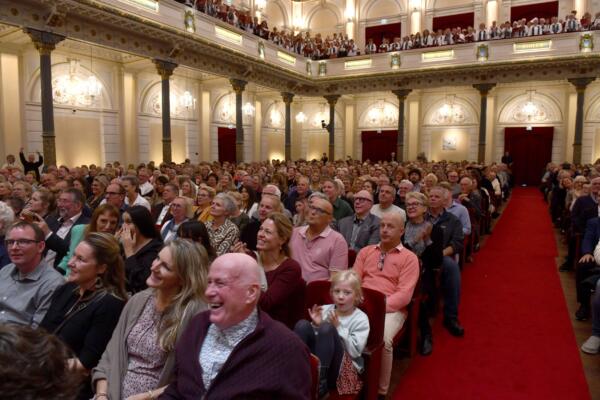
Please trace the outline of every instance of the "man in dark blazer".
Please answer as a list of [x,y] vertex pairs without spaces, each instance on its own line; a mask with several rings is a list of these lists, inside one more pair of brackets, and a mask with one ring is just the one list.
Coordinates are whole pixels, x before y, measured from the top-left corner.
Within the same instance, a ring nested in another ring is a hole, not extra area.
[[596,262],[594,256],[594,251],[600,240],[600,217],[594,217],[587,221],[586,227],[581,246],[581,257],[578,261],[578,264],[575,272],[576,276],[576,283],[577,301],[581,304],[575,314],[576,320],[586,320],[589,318],[591,309],[590,306],[591,295],[596,285],[597,280],[600,278],[600,267]]
[[309,350],[295,333],[256,307],[260,296],[260,270],[255,260],[246,254],[228,253],[219,257],[212,263],[208,276],[208,283],[205,293],[210,310],[197,314],[189,323],[177,343],[175,351],[175,371],[173,379],[159,399],[163,400],[188,399],[270,399],[311,400],[311,372]]
[[47,252],[45,256],[45,261],[64,274],[66,271],[59,270],[58,265],[64,256],[68,253],[71,236],[71,230],[73,226],[83,224],[88,224],[91,219],[82,212],[85,204],[85,196],[80,190],[73,188],[68,188],[60,193],[57,203],[58,216],[54,216],[48,217],[46,223],[41,217],[37,216],[35,223],[44,231]]
[[164,189],[162,195],[163,202],[157,204],[152,207],[151,212],[153,219],[155,223],[155,227],[159,230],[164,224],[172,218],[170,211],[170,205],[173,200],[178,196],[179,190],[177,186],[171,183],[169,183],[164,186]]
[[338,232],[342,234],[347,243],[349,248],[357,252],[365,246],[379,243],[380,239],[379,230],[379,225],[380,219],[376,216],[370,213],[373,203],[373,197],[367,190],[361,190],[354,195],[354,207],[355,211],[354,215],[348,216],[341,219],[336,223],[335,227]]

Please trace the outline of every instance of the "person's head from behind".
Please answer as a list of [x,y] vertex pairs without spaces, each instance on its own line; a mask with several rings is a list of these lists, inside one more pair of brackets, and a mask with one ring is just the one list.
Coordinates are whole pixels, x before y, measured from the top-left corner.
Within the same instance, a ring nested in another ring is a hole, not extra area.
[[34,329],[24,326],[5,324],[0,324],[0,377],[0,395],[1,399],[46,400],[70,400],[75,399],[80,388],[81,376],[69,368],[68,360],[74,356],[57,336],[47,333],[41,329]]
[[235,253],[228,253],[219,257],[212,263],[208,276],[208,285],[205,292],[210,311],[210,321],[222,330],[238,324],[246,319],[256,308],[260,295],[260,271],[257,262],[251,257],[245,254]]
[[111,204],[106,203],[99,206],[95,209],[88,227],[88,232],[103,232],[113,234],[115,233],[117,228],[120,216],[119,210]]
[[184,222],[180,225],[178,229],[177,236],[182,239],[190,240],[201,245],[206,249],[210,261],[217,257],[215,251],[210,242],[209,234],[207,230],[205,225],[201,222],[196,220],[192,220]]
[[207,253],[204,247],[185,239],[176,238],[163,247],[152,264],[151,273],[146,282],[149,287],[161,292],[165,296],[171,300],[163,315],[163,321],[159,330],[159,342],[161,349],[168,351],[174,347],[178,331],[184,318],[187,304],[197,301],[204,301],[204,295],[207,284],[207,278],[209,262]]
[[343,315],[351,314],[354,310],[363,300],[363,296],[360,277],[352,270],[346,270],[333,273],[331,280],[331,296],[338,312]]
[[156,238],[159,236],[154,227],[152,216],[146,207],[142,206],[135,206],[127,208],[127,211],[123,213],[123,226],[127,226],[133,233],[136,237],[151,238]]
[[125,268],[118,241],[112,234],[101,232],[92,232],[85,237],[76,247],[72,256],[68,263],[71,272],[67,281],[75,283],[79,286],[82,292],[93,288],[104,289],[122,299],[126,299],[125,284]]
[[44,233],[37,225],[23,221],[19,221],[11,226],[8,230],[6,235],[5,242],[8,253],[11,260],[22,273],[28,273],[34,270],[37,265],[41,262],[43,252],[45,248]]
[[401,238],[404,231],[404,227],[405,223],[403,215],[395,212],[391,212],[383,215],[380,222],[380,236],[381,242],[388,250],[397,246],[401,242]]
[[275,212],[268,215],[266,219],[262,222],[257,235],[257,244],[256,246],[258,251],[276,251],[290,257],[289,241],[291,237],[293,227],[289,219],[282,213]]

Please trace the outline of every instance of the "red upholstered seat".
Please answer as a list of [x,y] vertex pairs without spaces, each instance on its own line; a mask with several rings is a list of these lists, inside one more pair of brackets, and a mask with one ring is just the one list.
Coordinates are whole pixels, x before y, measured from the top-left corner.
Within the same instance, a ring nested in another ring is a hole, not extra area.
[[[370,327],[369,337],[363,355],[365,365],[365,369],[361,375],[364,384],[363,388],[364,398],[368,400],[377,398],[379,377],[381,366],[381,359],[383,344],[383,337],[385,318],[385,296],[381,293],[371,289],[363,288],[364,301],[358,306],[362,311],[366,313],[369,319]],[[332,303],[330,292],[330,281],[313,281],[307,285],[306,292],[306,310],[315,304],[319,305]],[[329,399],[349,399],[356,398],[359,396],[342,396],[333,390],[330,394]],[[307,310],[305,318],[309,318]]]
[[356,259],[357,255],[357,253],[356,251],[352,249],[348,249],[348,268],[352,268]]
[[417,339],[419,326],[418,321],[421,303],[423,300],[421,285],[421,271],[411,300],[407,307],[407,318],[403,326],[394,338],[393,343],[395,350],[408,355],[409,357],[413,357],[417,348]]

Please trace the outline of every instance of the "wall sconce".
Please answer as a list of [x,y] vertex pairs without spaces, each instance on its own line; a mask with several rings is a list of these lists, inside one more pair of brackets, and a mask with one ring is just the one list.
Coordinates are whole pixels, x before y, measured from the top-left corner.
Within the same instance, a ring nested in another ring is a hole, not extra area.
[[326,76],[327,72],[327,65],[326,61],[320,61],[318,65],[318,75],[321,76]]
[[256,0],[255,3],[256,8],[259,10],[263,10],[265,8],[266,4],[266,0]]
[[185,11],[184,16],[184,22],[185,30],[189,33],[194,33],[196,32],[196,28],[194,15],[194,11],[190,9],[189,9]]
[[580,36],[579,46],[580,50],[580,51],[584,53],[591,52],[593,49],[593,35],[590,33],[585,33]]
[[347,20],[347,22],[353,22],[354,18],[354,10],[350,8],[347,8],[345,11],[345,16]]
[[478,46],[476,52],[477,56],[477,60],[480,61],[487,61],[489,57],[489,48],[487,44],[482,44]]
[[412,11],[415,12],[419,11],[421,7],[421,0],[410,0],[409,2],[409,6]]
[[245,116],[251,117],[253,116],[255,111],[255,107],[249,102],[246,102],[242,108]]

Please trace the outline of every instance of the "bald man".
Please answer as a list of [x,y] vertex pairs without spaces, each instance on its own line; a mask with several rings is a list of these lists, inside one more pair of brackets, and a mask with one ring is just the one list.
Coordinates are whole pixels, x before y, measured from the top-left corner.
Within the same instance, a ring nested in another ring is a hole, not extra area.
[[267,314],[256,308],[260,295],[260,268],[252,257],[239,253],[229,253],[219,257],[212,263],[208,276],[208,283],[205,293],[210,309],[193,318],[177,343],[174,379],[159,399],[230,399],[239,398],[310,399],[311,374],[308,349],[293,332],[280,323],[271,319]]
[[380,240],[378,244],[366,246],[358,254],[353,269],[361,278],[363,287],[374,289],[386,295],[386,312],[384,332],[384,349],[382,353],[382,364],[378,391],[380,396],[385,396],[388,391],[391,375],[393,360],[393,339],[403,326],[407,316],[406,307],[410,303],[419,275],[419,261],[415,254],[403,247],[401,240],[404,230],[405,221],[402,215],[398,213],[387,213],[380,220]]
[[359,250],[368,245],[376,244],[380,241],[379,230],[379,225],[380,219],[370,212],[373,205],[373,197],[370,192],[363,190],[356,193],[353,200],[355,213],[351,216],[345,217],[339,220],[336,225],[336,230],[341,233],[347,243],[349,248],[358,252]]
[[333,217],[333,207],[329,200],[313,194],[310,198],[306,218],[307,225],[294,228],[290,242],[290,247],[295,260],[301,265],[303,278],[307,283],[316,280],[325,280],[329,279],[331,272],[348,269],[348,246],[343,236],[330,227]]

